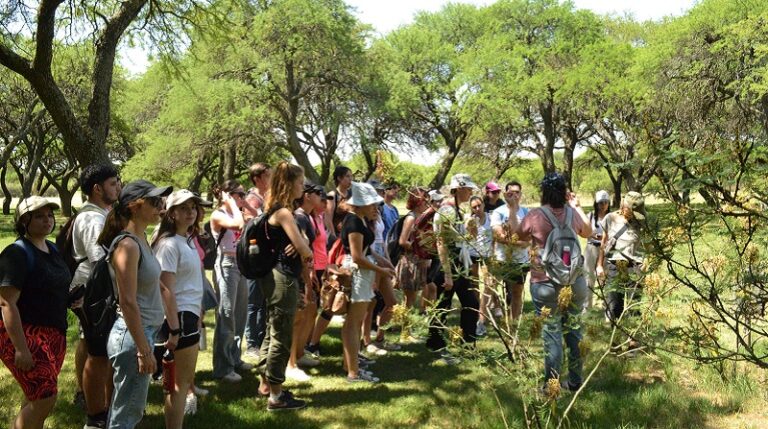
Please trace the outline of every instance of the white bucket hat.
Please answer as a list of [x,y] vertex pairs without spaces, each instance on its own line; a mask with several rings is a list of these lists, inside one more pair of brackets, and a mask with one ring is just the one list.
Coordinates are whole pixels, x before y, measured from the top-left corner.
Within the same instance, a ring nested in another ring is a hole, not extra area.
[[352,206],[361,207],[380,203],[384,201],[373,186],[367,183],[356,182],[352,182],[351,193],[351,198],[346,202]]
[[433,202],[438,202],[443,200],[445,196],[438,191],[436,190],[432,190],[428,192],[429,199]]
[[595,193],[595,203],[608,202],[610,202],[610,197],[609,193],[605,190],[601,190]]
[[454,190],[460,188],[470,188],[474,190],[478,190],[478,186],[472,181],[471,177],[467,174],[456,174],[451,178],[450,185],[450,190]]

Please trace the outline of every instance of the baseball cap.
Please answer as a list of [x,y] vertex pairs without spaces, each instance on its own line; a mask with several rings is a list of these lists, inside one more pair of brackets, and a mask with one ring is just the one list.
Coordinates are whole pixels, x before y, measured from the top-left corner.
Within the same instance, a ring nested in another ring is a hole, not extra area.
[[130,182],[123,187],[118,200],[120,205],[124,206],[133,201],[143,198],[147,198],[167,196],[173,191],[173,187],[169,186],[162,187],[158,187],[146,180],[141,179]]
[[39,196],[30,196],[20,202],[16,209],[16,214],[15,216],[17,220],[23,215],[29,213],[47,206],[49,206],[53,209],[59,209],[59,204],[53,201],[43,197]]
[[181,189],[171,193],[168,197],[166,201],[166,210],[169,210],[173,207],[181,204],[191,199],[195,201],[198,204],[205,207],[210,207],[214,204],[212,202],[202,199],[201,197],[186,189]]

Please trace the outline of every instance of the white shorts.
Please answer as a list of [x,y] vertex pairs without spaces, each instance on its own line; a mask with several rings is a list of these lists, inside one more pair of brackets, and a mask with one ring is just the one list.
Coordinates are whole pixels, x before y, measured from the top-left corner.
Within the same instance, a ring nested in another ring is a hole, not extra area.
[[[375,280],[376,272],[372,270],[355,268],[353,269],[349,267],[352,266],[352,259],[351,255],[346,255],[342,264],[342,268],[349,268],[352,272],[352,288],[350,302],[371,302],[375,296],[373,289],[373,284]],[[371,255],[366,258],[372,263],[374,263],[374,259]]]

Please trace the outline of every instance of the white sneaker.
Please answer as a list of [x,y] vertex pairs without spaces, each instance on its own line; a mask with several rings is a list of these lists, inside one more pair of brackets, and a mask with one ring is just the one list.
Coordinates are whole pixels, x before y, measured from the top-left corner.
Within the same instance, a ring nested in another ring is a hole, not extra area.
[[316,359],[314,359],[305,353],[302,357],[298,359],[297,364],[298,366],[305,367],[315,367],[319,365],[320,361]]
[[197,402],[198,404],[197,398],[194,393],[189,393],[186,397],[185,405],[184,410],[184,415],[195,415],[197,411]]
[[196,385],[195,385],[193,389],[194,394],[197,396],[206,396],[210,393],[209,390],[202,388],[201,388]]
[[494,310],[494,317],[497,319],[499,319],[503,317],[503,313],[501,308],[497,307]]
[[479,337],[486,336],[487,334],[487,330],[483,322],[478,322],[476,326],[476,336]]
[[230,383],[237,383],[241,381],[242,381],[242,377],[237,373],[233,371],[221,378],[222,381]]
[[293,368],[287,368],[285,372],[286,378],[294,381],[301,382],[305,382],[310,380],[312,378],[301,369],[297,367]]
[[377,356],[384,356],[388,354],[387,350],[380,348],[376,345],[372,343],[365,347],[367,348],[366,349],[367,353]]

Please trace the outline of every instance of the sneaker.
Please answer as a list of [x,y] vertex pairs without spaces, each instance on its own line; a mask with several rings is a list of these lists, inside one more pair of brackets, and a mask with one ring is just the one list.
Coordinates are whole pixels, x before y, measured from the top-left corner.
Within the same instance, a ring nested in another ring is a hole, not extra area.
[[305,353],[302,357],[298,359],[297,364],[298,366],[305,367],[315,367],[319,365],[320,361],[316,359],[313,359],[310,355]]
[[291,392],[287,390],[283,390],[278,400],[273,402],[272,398],[268,399],[267,411],[293,410],[297,410],[306,407],[306,402],[302,400],[295,399],[291,393]]
[[305,348],[305,353],[308,353],[314,355],[316,359],[317,358],[321,356],[320,349],[320,345],[318,344],[307,344]]
[[441,362],[446,365],[451,366],[458,365],[461,361],[460,359],[454,356],[449,352],[445,349],[435,352],[439,355],[435,362]]
[[388,353],[386,349],[380,348],[376,345],[376,344],[372,343],[366,346],[366,352],[373,355],[378,356],[384,356]]
[[185,405],[184,410],[184,415],[195,415],[197,411],[197,407],[198,401],[196,395],[193,393],[189,393],[186,397]]
[[200,396],[204,397],[208,395],[210,393],[209,390],[202,388],[201,388],[196,385],[193,388],[193,392],[196,396]]
[[92,420],[89,416],[87,419],[87,423],[84,425],[83,429],[104,429],[108,426],[106,421],[98,420]]
[[77,391],[74,396],[73,401],[73,405],[77,406],[79,408],[84,411],[86,411],[86,404],[85,400],[84,393],[83,391]]
[[401,336],[400,343],[407,344],[423,344],[425,341],[423,339],[409,335],[404,337]]
[[258,360],[260,356],[260,351],[258,348],[254,347],[247,347],[245,354],[244,352],[244,357],[255,360]]
[[358,360],[359,364],[369,366],[367,365],[372,365],[376,363],[376,361],[365,356],[361,354],[358,354]]
[[501,308],[498,307],[494,309],[494,317],[497,319],[501,319],[503,316],[503,312]]
[[402,349],[402,346],[396,343],[390,343],[383,340],[381,341],[375,341],[374,344],[378,347],[385,350],[390,351],[398,351]]
[[221,382],[222,381],[230,383],[237,383],[241,381],[242,381],[242,376],[241,376],[237,373],[233,371],[228,374],[222,377],[221,378]]
[[347,382],[350,383],[364,382],[367,383],[377,383],[381,380],[379,378],[374,376],[371,372],[358,371],[358,376],[353,378],[354,377],[347,377]]
[[240,364],[236,366],[236,370],[237,369],[243,372],[247,372],[251,371],[254,367],[254,365],[246,362],[240,362]]
[[487,330],[483,322],[478,322],[476,328],[476,336],[478,337],[482,337],[487,335]]
[[304,382],[308,381],[312,378],[301,369],[297,367],[293,368],[287,368],[285,372],[286,378],[295,381],[300,382]]

